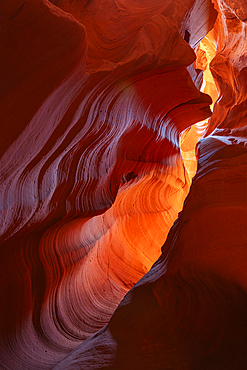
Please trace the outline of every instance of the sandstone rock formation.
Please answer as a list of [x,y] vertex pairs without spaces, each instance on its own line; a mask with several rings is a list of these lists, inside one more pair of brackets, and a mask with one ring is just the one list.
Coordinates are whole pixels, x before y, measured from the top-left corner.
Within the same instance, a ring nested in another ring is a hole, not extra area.
[[[76,1],[62,0],[4,0],[0,6],[1,31],[0,52],[2,62],[0,91],[1,133],[1,265],[0,368],[9,370],[62,369],[245,369],[247,364],[246,353],[246,284],[245,269],[247,188],[246,183],[246,140],[245,23],[247,7],[246,2],[215,0],[158,0],[152,1],[108,0]],[[200,92],[202,82],[205,93]]]

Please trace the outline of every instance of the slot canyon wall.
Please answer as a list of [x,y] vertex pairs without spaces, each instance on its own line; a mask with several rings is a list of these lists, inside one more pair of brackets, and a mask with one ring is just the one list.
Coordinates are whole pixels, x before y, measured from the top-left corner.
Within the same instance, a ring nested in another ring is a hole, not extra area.
[[0,107],[1,119],[0,152],[1,185],[0,198],[1,213],[0,304],[0,369],[11,370],[69,369],[152,370],[156,369],[177,370],[246,370],[247,366],[247,99],[247,52],[246,35],[247,1],[233,0],[17,0],[2,0],[0,6]]

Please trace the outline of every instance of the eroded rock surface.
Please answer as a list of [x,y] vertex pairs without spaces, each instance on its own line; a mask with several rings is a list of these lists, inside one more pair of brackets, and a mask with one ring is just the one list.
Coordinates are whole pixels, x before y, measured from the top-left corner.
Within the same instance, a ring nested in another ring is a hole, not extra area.
[[[1,130],[1,270],[0,363],[3,369],[159,369],[246,369],[246,323],[245,249],[246,245],[246,204],[245,47],[245,5],[238,6],[237,1],[178,0],[174,1],[90,1],[44,0],[4,1],[0,5],[1,29],[0,54],[2,58],[0,94]],[[218,90],[214,86],[212,76],[206,80],[205,89],[217,101],[204,138],[200,142],[195,155],[195,147],[205,125],[193,125],[210,117],[211,97],[199,91],[203,74],[210,76],[210,68]],[[199,160],[199,166],[189,194],[186,199],[197,165],[196,155]],[[170,229],[182,209],[186,197],[185,207],[170,231]],[[198,47],[205,34],[208,38]]]

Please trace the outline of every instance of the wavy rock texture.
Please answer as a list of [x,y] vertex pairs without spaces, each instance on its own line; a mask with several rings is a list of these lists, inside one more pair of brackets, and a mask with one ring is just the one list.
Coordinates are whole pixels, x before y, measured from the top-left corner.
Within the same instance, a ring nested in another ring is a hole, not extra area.
[[[219,1],[215,3],[220,13],[213,32],[207,38],[212,41],[214,37],[217,45],[216,54],[210,66],[219,94],[212,117],[209,121],[206,137],[197,145],[198,169],[182,211],[171,230],[165,243],[162,248],[162,255],[147,274],[130,290],[113,315],[108,325],[77,348],[53,369],[216,369],[246,369],[247,360],[246,349],[247,342],[246,319],[247,292],[246,259],[247,223],[246,219],[247,205],[247,128],[245,124],[245,68],[244,57],[246,40],[245,35],[245,24],[234,9],[230,10],[230,0],[226,11],[225,3]],[[203,63],[203,57],[209,49],[205,50],[206,40],[199,50],[198,63]],[[182,140],[186,135],[191,131],[185,131]],[[215,91],[208,83],[208,89]]]
[[[246,142],[245,22],[246,2],[215,0],[213,5],[209,0],[123,1],[5,0],[0,5],[1,32],[0,51],[2,58],[0,94],[1,130],[1,265],[0,368],[11,370],[28,369],[221,369],[246,369],[246,279],[245,275],[246,219]],[[206,78],[205,91],[217,101],[204,138],[194,150],[206,124],[193,125],[210,117],[211,98],[199,91],[202,81],[202,69]],[[188,196],[192,178],[197,168],[196,155],[199,160],[199,167]],[[172,228],[164,245],[168,233],[187,199],[182,212]],[[198,57],[194,69],[195,49]],[[217,87],[215,91],[210,69]]]
[[246,129],[234,129],[234,134],[238,136],[238,143],[232,141],[232,137],[223,129],[217,129],[212,136],[200,141],[200,151],[199,168],[181,214],[169,233],[168,238],[162,249],[162,255],[147,274],[131,289],[119,306],[107,326],[95,335],[87,340],[58,365],[54,369],[216,369],[245,369],[247,361],[246,348],[247,343],[246,320],[246,306],[247,302],[246,285],[246,229],[247,193],[246,189],[247,177],[246,167],[247,163]]
[[[218,19],[213,34],[217,42],[216,56],[210,64],[220,95],[209,123],[208,133],[218,126],[211,135],[200,141],[197,152],[199,159],[198,170],[182,212],[172,228],[162,249],[162,255],[147,274],[131,290],[119,306],[106,328],[87,340],[55,368],[60,369],[80,368],[85,369],[215,369],[246,369],[247,360],[246,351],[247,338],[246,325],[246,305],[247,301],[246,280],[246,223],[247,179],[247,130],[244,123],[245,111],[245,84],[244,75],[245,25],[234,8],[225,10],[226,3],[218,1],[217,6],[221,15]],[[231,3],[243,12],[243,7],[237,1]],[[199,63],[203,61],[202,46],[199,52]]]

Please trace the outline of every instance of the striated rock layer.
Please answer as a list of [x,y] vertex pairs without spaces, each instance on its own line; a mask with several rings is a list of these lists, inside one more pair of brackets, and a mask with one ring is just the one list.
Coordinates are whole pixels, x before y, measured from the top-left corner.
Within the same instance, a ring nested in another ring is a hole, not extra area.
[[[245,267],[247,187],[246,183],[245,68],[245,22],[246,4],[235,1],[186,0],[160,1],[99,0],[89,1],[45,0],[5,1],[0,4],[1,30],[0,53],[2,61],[0,93],[1,131],[1,267],[0,366],[4,369],[107,369],[246,369],[246,288]],[[210,117],[211,97],[199,91],[202,83],[202,69],[207,80],[204,89],[216,102],[204,139],[200,141],[195,155],[195,146],[203,131],[204,124],[193,125]],[[199,159],[199,168],[187,197],[197,165],[195,156]],[[182,208],[185,197],[185,206],[174,226],[170,229]],[[217,86],[216,92],[210,70]]]
[[[246,313],[247,295],[246,257],[247,223],[246,219],[247,205],[247,135],[245,103],[245,22],[244,12],[247,8],[242,2],[219,1],[214,3],[220,13],[213,31],[208,38],[207,42],[215,39],[217,47],[215,56],[210,65],[220,96],[216,103],[212,117],[209,121],[206,137],[197,146],[198,169],[182,212],[169,233],[166,243],[162,246],[162,255],[147,274],[131,289],[119,306],[106,327],[83,343],[58,365],[54,369],[210,369],[246,369],[247,361],[246,348],[247,342]],[[206,41],[199,50],[199,59],[198,64],[203,62],[204,53],[208,51]],[[205,85],[208,90],[213,89],[212,85]],[[206,64],[204,70],[209,70]]]
[[162,255],[147,274],[131,289],[119,306],[107,326],[98,333],[87,340],[58,365],[53,369],[204,369],[245,369],[247,361],[246,348],[247,343],[246,316],[247,295],[246,290],[246,221],[247,201],[246,183],[247,147],[240,144],[246,141],[246,131],[237,131],[239,135],[239,144],[232,142],[226,131],[218,129],[212,136],[200,142],[200,151],[199,168],[183,210],[172,228],[162,249]]
[[[193,39],[203,37],[212,26],[217,14],[210,2],[190,1],[183,5],[178,1],[175,8],[168,2],[137,5],[127,2],[92,2],[88,5],[77,1],[69,14],[47,1],[29,0],[24,2],[4,1],[1,5],[2,32],[1,53],[3,62],[1,81],[1,133],[1,315],[0,362],[3,369],[50,369],[83,341],[105,325],[126,293],[150,268],[161,253],[161,247],[187,195],[195,168],[190,168],[193,148],[186,138],[190,138],[194,144],[199,135],[193,130],[182,138],[181,134],[196,122],[206,119],[210,114],[211,99],[197,89],[202,81],[202,74],[185,68],[196,60],[193,50],[183,38],[186,29]],[[190,16],[197,11],[200,22],[194,27]],[[180,150],[180,141],[186,158],[184,163]],[[83,10],[82,17],[76,17],[75,12]]]

